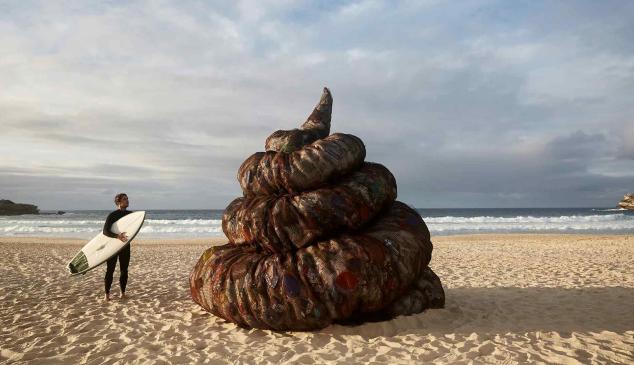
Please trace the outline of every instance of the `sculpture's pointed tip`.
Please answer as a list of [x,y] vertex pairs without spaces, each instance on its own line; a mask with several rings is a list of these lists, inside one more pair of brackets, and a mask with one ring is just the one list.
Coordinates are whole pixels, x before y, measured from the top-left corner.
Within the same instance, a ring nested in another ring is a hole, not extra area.
[[300,128],[303,129],[311,129],[316,128],[325,132],[325,134],[319,138],[324,138],[329,134],[333,102],[332,96],[328,88],[324,87],[322,94],[319,101],[305,122]]
[[330,90],[326,87],[324,87],[323,90],[318,106],[319,109],[323,105],[327,105],[332,106],[333,101],[332,96]]

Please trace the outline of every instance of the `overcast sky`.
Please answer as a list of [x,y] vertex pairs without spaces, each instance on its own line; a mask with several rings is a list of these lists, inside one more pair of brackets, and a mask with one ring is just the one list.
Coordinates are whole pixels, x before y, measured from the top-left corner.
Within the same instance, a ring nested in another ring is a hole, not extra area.
[[399,199],[417,207],[513,207],[614,206],[626,193],[634,190],[634,1],[380,1],[330,2],[230,0],[217,2],[33,1],[0,2],[0,198],[36,204],[43,209],[111,209],[113,194],[123,191],[130,195],[132,209],[223,208],[241,192],[235,175],[244,158],[263,149],[265,139],[273,130],[299,127],[317,102],[323,86],[329,86],[334,98],[332,132],[354,133],[365,141],[368,160],[385,164],[397,178]]

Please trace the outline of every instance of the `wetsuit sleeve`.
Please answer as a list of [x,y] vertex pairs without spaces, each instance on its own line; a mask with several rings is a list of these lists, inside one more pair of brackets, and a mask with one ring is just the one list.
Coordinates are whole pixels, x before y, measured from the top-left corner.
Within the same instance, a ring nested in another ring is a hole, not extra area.
[[106,221],[103,228],[103,234],[107,236],[112,238],[116,238],[118,234],[113,233],[111,230],[112,225],[113,225],[116,220],[116,218],[114,212],[110,213],[106,219]]

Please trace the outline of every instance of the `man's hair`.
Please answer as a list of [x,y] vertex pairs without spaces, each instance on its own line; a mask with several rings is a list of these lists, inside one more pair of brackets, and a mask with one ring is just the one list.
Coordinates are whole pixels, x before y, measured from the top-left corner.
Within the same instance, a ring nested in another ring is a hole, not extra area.
[[119,202],[124,198],[122,197],[127,197],[127,194],[123,193],[120,193],[116,195],[114,199],[115,204],[117,204],[118,206]]

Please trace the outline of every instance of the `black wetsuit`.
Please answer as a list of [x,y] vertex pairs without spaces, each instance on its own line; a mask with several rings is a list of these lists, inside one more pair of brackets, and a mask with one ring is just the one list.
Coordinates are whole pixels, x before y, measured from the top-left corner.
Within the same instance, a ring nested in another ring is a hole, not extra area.
[[[119,259],[120,269],[120,276],[119,280],[122,294],[125,290],[128,277],[128,269],[130,258],[130,244],[126,244],[122,250],[116,255],[111,258],[107,261],[107,269],[104,281],[105,285],[105,292],[109,294],[113,279],[113,275],[115,270],[117,258]],[[128,214],[132,213],[132,211],[117,209],[109,214],[104,225],[103,234],[112,238],[116,238],[117,234],[113,233],[111,230],[112,225],[119,219]]]

